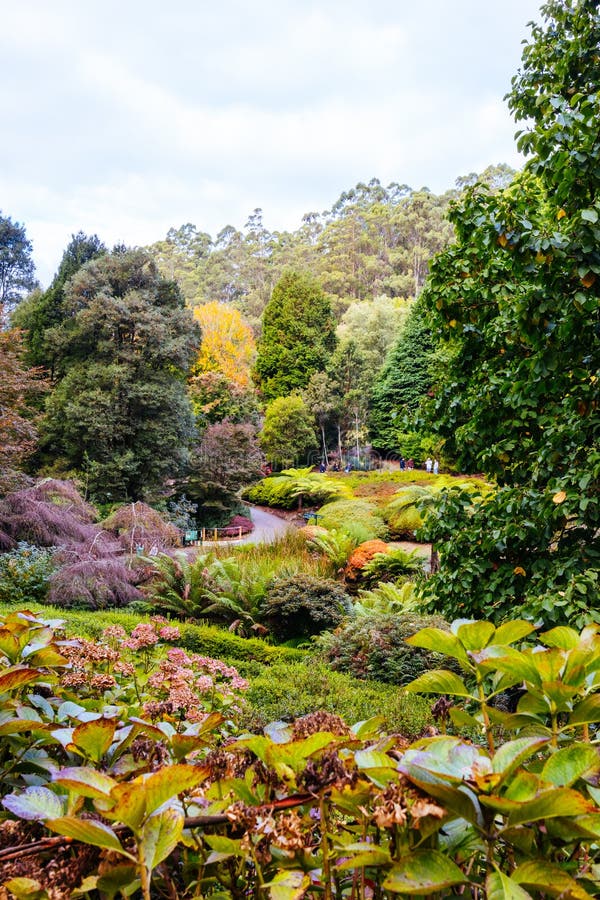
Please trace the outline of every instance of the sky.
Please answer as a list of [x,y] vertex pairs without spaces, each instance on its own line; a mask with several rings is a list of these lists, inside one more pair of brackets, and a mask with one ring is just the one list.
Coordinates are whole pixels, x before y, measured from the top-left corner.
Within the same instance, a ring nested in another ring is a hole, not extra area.
[[144,245],[163,238],[170,227],[190,222],[214,236],[228,223],[242,229],[252,210],[260,206],[267,229],[297,229],[304,213],[329,209],[342,192],[372,177],[441,192],[453,186],[456,178],[495,163],[522,164],[514,144],[515,125],[503,99],[517,70],[529,20],[540,20],[538,0],[285,0],[84,0],[0,0],[0,129],[0,211],[26,227],[41,283],[48,285],[73,232],[95,233],[108,244]]

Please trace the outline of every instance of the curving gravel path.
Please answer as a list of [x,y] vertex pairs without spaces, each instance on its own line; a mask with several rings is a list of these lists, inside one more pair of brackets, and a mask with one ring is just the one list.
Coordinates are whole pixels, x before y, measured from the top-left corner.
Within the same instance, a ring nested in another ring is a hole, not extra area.
[[252,532],[239,540],[235,541],[236,545],[244,544],[263,543],[270,543],[288,532],[293,526],[289,524],[286,520],[264,510],[256,507],[250,507],[250,516],[255,526]]

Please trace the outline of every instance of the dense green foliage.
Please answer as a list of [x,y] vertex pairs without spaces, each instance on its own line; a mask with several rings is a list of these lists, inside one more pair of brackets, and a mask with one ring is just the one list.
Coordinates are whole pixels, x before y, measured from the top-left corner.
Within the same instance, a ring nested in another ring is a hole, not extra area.
[[320,579],[310,575],[299,574],[291,577],[276,577],[267,589],[261,611],[261,616],[275,637],[282,641],[300,638],[306,638],[337,626],[351,610],[351,600],[337,581]]
[[599,141],[597,123],[600,110],[597,51],[600,35],[600,13],[596,4],[552,2],[543,7],[547,23],[535,27],[508,99],[516,119],[526,123],[518,145],[531,155],[524,174],[512,186],[496,194],[475,187],[451,212],[458,241],[435,261],[424,300],[434,332],[447,348],[446,376],[437,389],[429,420],[464,471],[483,471],[497,478],[502,489],[482,503],[473,504],[466,498],[444,499],[437,516],[428,520],[427,536],[440,544],[441,571],[431,584],[431,593],[449,614],[493,608],[500,618],[514,608],[514,600],[533,599],[546,589],[565,590],[580,582],[582,594],[600,560],[600,476],[598,384],[600,351],[599,311],[600,271]]
[[[361,182],[341,195],[325,213],[307,212],[300,228],[294,232],[269,232],[263,223],[261,210],[254,210],[242,232],[228,225],[214,239],[189,224],[170,230],[166,238],[149,248],[165,277],[177,278],[188,301],[193,305],[214,300],[236,303],[253,324],[258,322],[274,286],[288,268],[313,272],[325,288],[337,312],[342,313],[353,300],[369,300],[380,295],[407,298],[414,296],[422,286],[432,254],[443,247],[451,237],[451,230],[444,218],[444,211],[453,192],[438,196],[426,190],[413,191],[405,185],[391,184],[385,187],[375,178],[367,184]],[[507,166],[490,170],[490,177],[506,177]]]
[[50,578],[55,568],[53,549],[40,548],[23,542],[18,544],[16,548],[0,555],[0,602],[11,602],[15,604],[27,605],[31,602],[43,602],[48,594]]
[[362,540],[385,536],[387,532],[386,526],[375,504],[362,500],[353,499],[336,501],[325,504],[319,511],[319,524],[328,529],[339,530],[345,527],[359,527],[362,531]]
[[[130,633],[113,625],[96,641],[57,642],[52,626],[20,614],[3,617],[0,668],[2,694],[0,756],[6,844],[0,864],[0,878],[16,897],[47,900],[58,890],[115,895],[119,890],[148,900],[166,886],[177,897],[194,881],[205,896],[241,898],[262,884],[286,900],[299,893],[360,900],[389,894],[463,896],[465,887],[484,897],[542,898],[551,893],[587,900],[596,894],[599,759],[591,738],[598,724],[597,677],[600,664],[599,629],[555,629],[532,640],[533,626],[517,619],[496,630],[492,623],[456,621],[450,631],[428,626],[408,639],[414,650],[440,650],[452,660],[451,668],[424,672],[408,686],[410,692],[442,695],[432,711],[440,723],[469,729],[470,738],[429,732],[411,745],[404,735],[385,733],[381,716],[348,727],[340,716],[325,709],[290,721],[265,723],[263,734],[240,734],[235,721],[252,722],[257,702],[278,711],[284,709],[277,688],[287,675],[294,684],[290,713],[302,708],[309,685],[331,710],[333,696],[353,708],[345,695],[351,683],[316,667],[274,666],[282,677],[256,683],[253,701],[240,712],[249,685],[232,666],[173,647],[161,658],[164,642],[178,643],[178,629],[161,620],[138,626]],[[392,718],[414,735],[422,702],[388,691]],[[515,685],[520,686],[515,713],[501,711],[493,703]],[[366,686],[354,702],[366,709],[378,696]],[[14,858],[27,859],[26,878],[13,864]],[[27,770],[35,766],[34,784]]]
[[262,323],[262,335],[258,343],[255,376],[260,393],[265,400],[272,400],[303,388],[307,385],[312,374],[325,369],[328,359],[336,344],[335,323],[330,304],[319,284],[309,276],[290,271],[284,274],[273,290],[272,295],[264,311]]
[[419,403],[426,395],[431,385],[430,369],[433,346],[428,318],[422,303],[417,302],[413,307],[398,341],[387,357],[374,386],[369,421],[371,435],[374,446],[381,450],[401,453],[407,458],[413,457],[418,464],[424,462],[420,442],[415,447],[401,445],[400,435],[409,430],[404,422],[404,417],[409,418],[416,410]]
[[302,661],[275,662],[256,676],[250,678],[250,686],[245,696],[245,704],[240,719],[241,726],[256,731],[263,729],[268,723],[279,720],[289,722],[320,710],[343,717],[348,722],[370,720],[376,709],[382,717],[382,722],[388,730],[416,739],[431,722],[430,705],[425,698],[410,697],[396,686],[354,678],[340,671],[334,671],[313,655]]
[[395,685],[405,685],[427,670],[436,668],[443,662],[440,653],[419,651],[405,643],[407,639],[423,628],[429,627],[448,628],[440,616],[428,616],[406,613],[373,613],[348,620],[334,632],[323,635],[318,641],[318,646],[329,666],[335,670],[345,672],[355,677],[371,679]]
[[278,397],[270,402],[266,410],[263,426],[259,436],[259,443],[268,460],[276,466],[283,468],[291,466],[297,461],[305,462],[308,454],[316,449],[318,445],[311,417],[301,396],[296,393],[286,397]]
[[3,216],[0,211],[0,321],[11,307],[18,303],[26,291],[30,291],[36,284],[34,275],[35,268],[32,258],[32,245],[26,235],[25,227],[17,222],[13,222],[10,216]]
[[26,336],[27,362],[35,366],[43,366],[54,376],[57,352],[55,329],[60,326],[68,315],[68,308],[65,304],[65,287],[70,278],[74,276],[85,263],[106,253],[106,248],[96,235],[88,237],[82,232],[72,236],[71,240],[64,252],[57,272],[49,288],[44,292],[36,291],[20,303],[12,318],[13,324],[23,329]]
[[91,493],[100,500],[112,500],[123,497],[142,498],[156,490],[167,476],[177,474],[185,463],[193,423],[184,380],[200,336],[175,284],[161,279],[152,260],[142,251],[115,252],[86,263],[67,284],[64,304],[66,316],[56,333],[57,349],[56,373],[61,379],[48,401],[42,444],[44,459],[84,473]]

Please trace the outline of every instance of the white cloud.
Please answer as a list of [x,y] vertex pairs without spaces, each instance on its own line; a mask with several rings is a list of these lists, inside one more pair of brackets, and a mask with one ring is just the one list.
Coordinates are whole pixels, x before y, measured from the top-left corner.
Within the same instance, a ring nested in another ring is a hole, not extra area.
[[97,232],[105,241],[141,244],[161,238],[170,226],[189,221],[214,234],[226,223],[242,226],[250,210],[261,205],[269,228],[297,227],[303,212],[328,208],[342,190],[371,177],[446,190],[457,176],[502,161],[517,163],[512,123],[502,99],[517,64],[525,22],[536,14],[537,0],[508,0],[500,7],[471,0],[423,0],[417,5],[388,0],[308,0],[300,4],[292,0],[224,0],[218,5],[178,0],[168,8],[162,0],[95,0],[82,4],[73,0],[28,0],[4,5],[0,49],[5,74],[0,104],[3,138],[0,144],[0,208],[28,226],[42,280],[49,280],[72,231]]

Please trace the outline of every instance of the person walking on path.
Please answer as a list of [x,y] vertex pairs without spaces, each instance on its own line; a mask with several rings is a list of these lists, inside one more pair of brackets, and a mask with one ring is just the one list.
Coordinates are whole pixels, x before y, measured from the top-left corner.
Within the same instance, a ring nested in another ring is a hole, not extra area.
[[425,466],[426,470],[427,473],[431,473],[432,469],[432,461],[430,457],[428,457],[425,462]]
[[437,475],[439,472],[439,463],[437,459],[436,458],[433,462],[433,474]]

